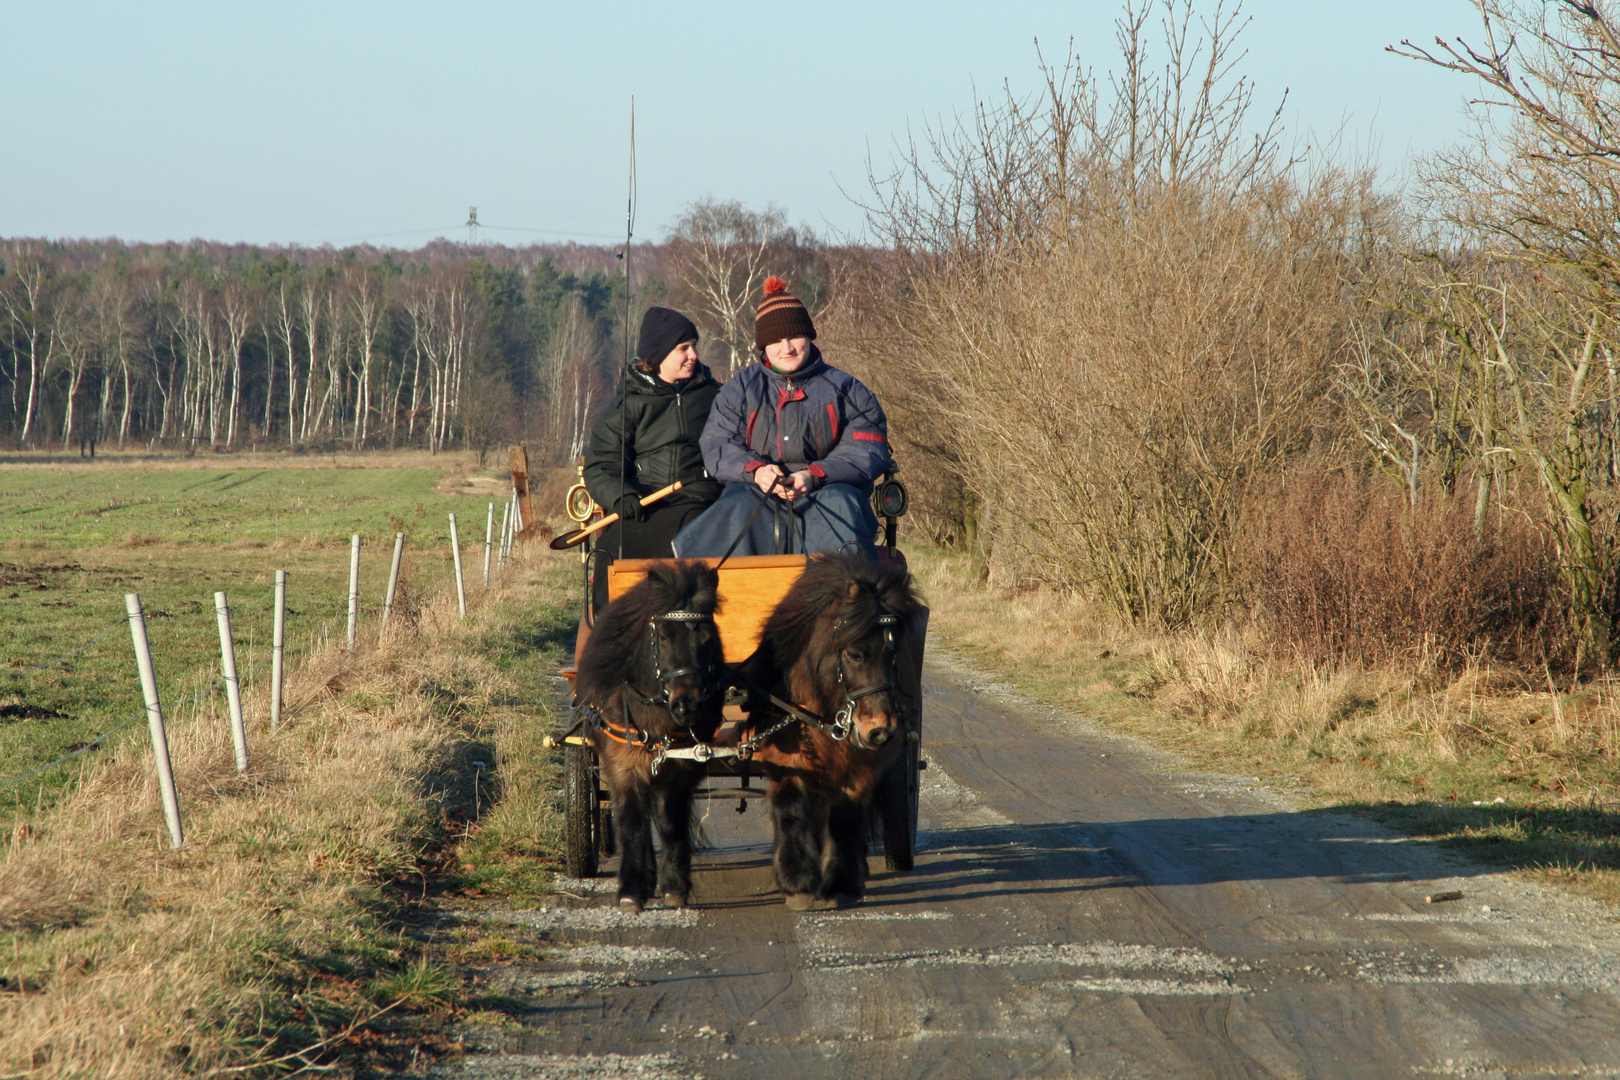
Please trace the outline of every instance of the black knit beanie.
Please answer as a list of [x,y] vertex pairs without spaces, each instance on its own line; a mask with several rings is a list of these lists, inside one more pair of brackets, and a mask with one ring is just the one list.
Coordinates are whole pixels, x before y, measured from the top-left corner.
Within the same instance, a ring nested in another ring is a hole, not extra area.
[[687,342],[696,342],[699,338],[698,329],[692,321],[680,313],[668,308],[655,306],[647,309],[641,322],[636,355],[642,362],[656,368],[675,347]]
[[757,310],[755,332],[756,346],[761,349],[774,342],[793,337],[815,339],[816,333],[806,308],[800,300],[788,292],[786,282],[776,276],[766,278],[764,285],[765,298]]

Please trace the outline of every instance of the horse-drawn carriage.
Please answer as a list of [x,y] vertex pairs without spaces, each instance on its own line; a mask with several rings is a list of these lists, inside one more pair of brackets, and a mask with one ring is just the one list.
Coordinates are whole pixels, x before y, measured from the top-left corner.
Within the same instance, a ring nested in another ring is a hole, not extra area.
[[[871,687],[843,691],[841,710],[818,715],[793,701],[750,684],[746,665],[759,648],[769,619],[797,585],[804,585],[811,558],[801,554],[691,560],[717,569],[719,605],[711,616],[725,661],[727,690],[721,725],[711,740],[657,748],[652,772],[669,756],[701,765],[703,780],[691,794],[698,799],[735,801],[740,814],[752,800],[766,795],[768,778],[781,775],[763,744],[770,734],[792,723],[823,732],[822,744],[851,737],[856,700],[882,690],[899,714],[899,752],[884,750],[885,765],[866,793],[866,836],[883,851],[889,870],[906,871],[913,866],[917,824],[921,739],[921,672],[928,611],[914,602],[904,607],[904,615],[880,617],[890,649],[888,679]],[[587,719],[576,700],[576,712],[561,742],[565,759],[565,847],[567,872],[576,877],[594,876],[600,856],[614,854],[617,841],[598,749],[589,737]],[[879,568],[891,581],[903,579],[904,558],[895,546],[896,518],[905,511],[905,490],[891,477],[878,489],[877,508],[886,520],[886,545],[878,549]],[[659,568],[673,565],[671,560],[625,559],[607,565],[609,600],[617,600]],[[569,507],[576,521],[586,516],[577,498]],[[844,683],[843,657],[837,659],[839,684]],[[562,671],[572,682],[573,668]]]

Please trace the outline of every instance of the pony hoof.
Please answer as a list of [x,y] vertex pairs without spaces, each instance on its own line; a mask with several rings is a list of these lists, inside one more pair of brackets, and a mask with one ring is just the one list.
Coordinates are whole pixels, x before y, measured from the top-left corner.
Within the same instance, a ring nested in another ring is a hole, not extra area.
[[795,911],[808,911],[815,905],[816,901],[813,895],[808,893],[792,893],[785,896],[785,904],[788,909]]
[[664,903],[667,907],[679,909],[687,907],[688,903],[688,898],[684,895],[673,893],[665,893],[663,899]]
[[625,912],[638,914],[643,911],[643,904],[639,901],[632,897],[625,896],[619,898],[618,903],[620,909]]

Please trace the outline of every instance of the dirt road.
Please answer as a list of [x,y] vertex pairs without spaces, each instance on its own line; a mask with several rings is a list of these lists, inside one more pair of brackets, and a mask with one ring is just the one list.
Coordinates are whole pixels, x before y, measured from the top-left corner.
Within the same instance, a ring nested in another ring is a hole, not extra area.
[[[1620,928],[1597,906],[1459,864],[1358,821],[1291,810],[1282,798],[1240,780],[1187,774],[1165,756],[936,667],[927,673],[921,853],[912,874],[875,874],[867,901],[850,912],[789,913],[770,883],[767,819],[713,802],[706,828],[715,848],[700,858],[695,908],[623,915],[613,905],[611,879],[581,884],[580,896],[540,910],[483,913],[482,920],[528,928],[552,950],[543,961],[488,966],[480,975],[522,1002],[522,1028],[466,1028],[469,1056],[431,1069],[431,1077],[708,1077],[712,1078],[1167,1077],[1620,1076]],[[1426,906],[1424,895],[1454,890],[1464,899]]]

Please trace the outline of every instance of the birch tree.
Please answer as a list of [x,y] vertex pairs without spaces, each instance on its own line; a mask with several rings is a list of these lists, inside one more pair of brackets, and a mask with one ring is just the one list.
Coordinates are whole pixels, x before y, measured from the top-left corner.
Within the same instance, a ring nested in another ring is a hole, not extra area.
[[807,266],[815,237],[787,225],[785,211],[773,205],[754,212],[739,202],[707,199],[690,204],[674,223],[664,254],[676,277],[677,302],[684,302],[720,353],[709,352],[723,380],[753,360],[753,313],[762,299],[763,280],[773,274],[785,277],[809,306],[815,306],[800,272]]

